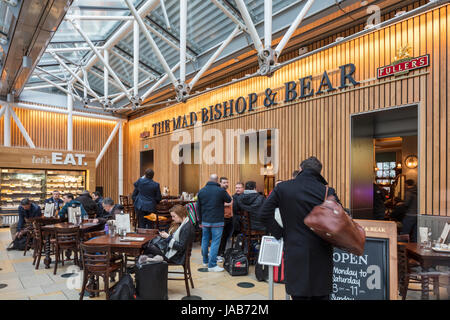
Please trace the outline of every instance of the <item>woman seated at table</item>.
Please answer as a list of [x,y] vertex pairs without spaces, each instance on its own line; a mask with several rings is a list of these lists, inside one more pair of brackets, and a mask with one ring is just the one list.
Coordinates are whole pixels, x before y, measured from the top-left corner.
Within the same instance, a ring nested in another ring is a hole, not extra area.
[[58,214],[60,218],[68,218],[68,208],[71,207],[80,207],[81,209],[81,214],[82,218],[87,218],[88,216],[85,210],[80,202],[74,200],[74,196],[72,193],[68,193],[63,196],[64,205],[61,209]]
[[194,228],[188,217],[187,209],[181,205],[176,205],[169,210],[173,221],[169,229],[169,233],[164,232],[160,232],[161,239],[158,241],[165,241],[167,249],[163,251],[157,246],[151,242],[144,253],[148,255],[158,255],[163,256],[166,261],[177,264],[183,264],[185,260],[186,249],[194,238],[195,234]]

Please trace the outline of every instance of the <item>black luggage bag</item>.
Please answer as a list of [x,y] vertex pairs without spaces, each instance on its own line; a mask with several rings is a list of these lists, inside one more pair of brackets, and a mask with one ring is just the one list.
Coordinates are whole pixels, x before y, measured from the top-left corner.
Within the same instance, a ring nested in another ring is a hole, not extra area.
[[168,266],[167,262],[164,261],[160,262],[153,262],[141,265],[137,264],[135,270],[136,290],[136,294],[138,299],[147,300],[168,300]]

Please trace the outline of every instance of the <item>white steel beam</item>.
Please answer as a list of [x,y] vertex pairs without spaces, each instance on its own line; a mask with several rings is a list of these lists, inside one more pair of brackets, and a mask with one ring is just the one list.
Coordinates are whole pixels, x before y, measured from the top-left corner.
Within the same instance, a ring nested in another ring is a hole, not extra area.
[[124,183],[123,174],[123,125],[120,121],[118,124],[119,125],[118,140],[118,189],[119,195],[123,195],[123,181]]
[[10,147],[11,145],[11,115],[10,110],[8,102],[4,107],[5,108],[4,115],[4,146],[6,147]]
[[[53,85],[47,84],[49,85],[41,85],[25,87],[23,90],[36,90],[38,89],[51,88],[55,86]],[[58,85],[62,86],[66,86],[68,84],[64,83],[58,83]]]
[[121,122],[118,122],[111,133],[102,149],[96,159],[96,168],[97,168],[104,155],[109,147],[116,134],[118,130],[121,125]]
[[271,47],[272,37],[272,0],[264,0],[264,46],[266,49]]
[[171,30],[171,28],[169,20],[166,9],[165,5],[164,0],[160,0],[161,10],[162,8],[164,18],[166,23],[166,26],[168,30]]
[[130,0],[125,0],[132,14],[135,18],[139,25],[142,31],[149,42],[157,58],[161,64],[168,75],[171,81],[175,88],[177,85],[177,80],[172,72],[170,68],[160,51],[157,45],[153,39],[150,33],[146,27],[141,17],[134,7]]
[[20,120],[17,116],[14,110],[9,106],[8,107],[12,117],[20,131],[21,132],[30,148],[36,148],[31,138],[26,130]]
[[[68,112],[67,109],[47,107],[41,105],[37,105],[30,103],[22,102],[20,103],[14,103],[13,106],[19,108],[30,110],[49,112],[62,114],[66,114],[67,116]],[[112,121],[124,121],[126,120],[120,118],[111,116],[92,113],[81,112],[77,111],[73,111],[73,116],[83,117],[97,119]],[[0,101],[1,104],[3,102],[1,101]]]
[[[109,93],[109,73],[108,69],[104,67],[104,76],[103,74],[104,80],[104,98],[105,102],[107,101]],[[104,50],[104,57],[105,61],[109,64],[109,54],[108,50]]]
[[[133,21],[126,21],[122,26],[109,37],[108,41],[104,44],[103,49],[110,50],[114,46],[124,37],[128,35],[131,31],[133,27]],[[160,0],[149,0],[144,2],[138,11],[139,16],[145,16],[149,14],[152,10],[156,8]],[[86,69],[90,69],[98,60],[98,56],[95,55],[89,59],[85,66]],[[74,82],[73,80],[70,82]]]
[[[93,75],[102,80],[104,80],[104,76],[103,76],[96,71],[92,69],[91,69],[87,71],[89,72]],[[109,78],[108,77],[109,84],[113,85],[114,86],[118,89],[121,90],[121,87],[114,81],[113,81]],[[90,101],[100,101],[97,99],[93,99]]]
[[[154,81],[154,79],[146,79],[139,83],[138,87],[140,88],[148,84],[152,81]],[[115,103],[123,98],[126,95],[123,93],[118,94],[120,95],[114,95],[115,98],[111,101],[114,103]],[[132,88],[127,90],[130,94],[134,89]]]
[[[143,101],[156,89],[165,81],[167,80],[168,76],[166,73],[163,77],[162,77],[150,88],[141,96],[141,98]],[[180,63],[178,63],[172,68],[172,72],[174,72],[177,70],[180,65]]]
[[140,56],[139,51],[140,48],[139,43],[139,25],[135,20],[133,23],[133,60],[133,89],[134,87],[133,93],[136,98],[138,96],[139,70],[139,60]]
[[187,24],[187,0],[180,0],[180,56],[180,81],[181,83],[185,83],[186,77],[186,58]]
[[133,17],[129,16],[104,16],[88,15],[84,16],[76,15],[69,15],[67,16],[63,19],[67,21],[72,20],[121,20],[119,21],[133,20]]
[[126,93],[127,97],[131,100],[132,97],[129,95],[126,88],[121,81],[117,75],[108,64],[107,64],[105,60],[98,50],[97,50],[92,42],[85,33],[80,27],[78,24],[73,21],[70,21],[71,23],[78,32],[81,35],[91,48],[93,52],[94,52],[98,59],[100,59],[104,66],[104,67],[108,68],[109,73],[110,73],[116,82],[121,88],[122,91]]
[[259,54],[263,49],[262,43],[258,34],[255,26],[252,20],[245,4],[243,0],[235,0],[235,2],[241,14],[246,26],[247,26],[249,34],[253,41],[255,48]]
[[2,117],[5,112],[6,108],[6,106],[3,106],[0,110],[0,119]]
[[222,5],[219,1],[215,0],[211,0],[211,2],[217,6],[222,12],[243,30],[243,31],[248,32],[248,28],[238,19],[237,19],[235,15],[229,11],[226,7]]
[[[76,47],[72,48],[47,48],[45,52],[48,53],[59,53],[70,52],[85,51],[89,51],[92,49],[89,47]],[[103,47],[97,47],[98,50],[103,50]]]
[[[37,77],[42,80],[48,83],[54,87],[58,88],[58,89],[67,94],[71,94],[71,93],[60,85],[48,79],[43,77],[39,74],[36,74]],[[79,97],[75,96],[73,97],[79,100],[79,101],[84,102],[82,101],[84,100]]]
[[290,38],[294,32],[298,27],[315,0],[308,0],[308,1],[304,6],[297,17],[291,25],[287,32],[286,33],[278,44],[275,50],[275,55],[279,57],[282,51],[286,45]]
[[[67,110],[68,114],[67,123],[67,150],[69,151],[73,151],[73,100],[72,95],[68,94],[67,97]],[[68,87],[68,91],[71,92],[72,90],[70,84]]]
[[[115,56],[119,58],[121,60],[130,65],[134,66],[134,63],[129,60],[120,54],[113,50],[111,50],[111,53]],[[146,70],[141,67],[138,67],[140,71],[144,73],[150,77],[154,79],[156,79],[155,75],[150,72]]]
[[232,40],[237,34],[240,30],[240,26],[236,26],[232,33],[224,40],[220,46],[213,55],[209,59],[196,75],[194,77],[190,82],[189,85],[190,89],[192,89],[200,78],[214,62]]
[[[175,49],[175,50],[180,51],[180,46],[172,41],[170,40],[161,33],[147,23],[146,22],[146,26],[148,30],[154,34],[159,38],[165,42],[170,46]],[[195,57],[186,52],[186,57],[188,60],[195,61],[196,59]]]
[[56,53],[52,53],[53,58],[76,79],[80,84],[96,98],[99,98],[98,94],[90,88],[88,84],[83,81],[71,68],[67,66],[67,65]]

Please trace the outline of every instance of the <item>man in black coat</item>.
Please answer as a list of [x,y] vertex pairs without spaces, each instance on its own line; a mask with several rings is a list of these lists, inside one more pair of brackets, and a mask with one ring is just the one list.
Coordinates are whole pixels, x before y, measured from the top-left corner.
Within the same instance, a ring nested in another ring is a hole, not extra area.
[[153,180],[154,174],[153,169],[147,169],[143,177],[139,178],[134,184],[135,188],[132,195],[132,198],[134,202],[134,206],[138,220],[138,228],[148,228],[148,223],[144,217],[152,213],[156,212],[156,205],[160,202],[162,198],[160,190],[160,185]]
[[251,230],[264,230],[266,229],[259,215],[259,211],[265,199],[263,195],[259,194],[256,190],[256,182],[252,181],[247,181],[245,185],[245,189],[243,195],[239,196],[234,204],[233,208],[234,212],[239,212],[246,211],[249,213],[251,226]]
[[[314,233],[304,223],[304,219],[315,206],[324,202],[327,182],[321,175],[322,165],[316,157],[310,157],[302,162],[300,166],[301,171],[294,179],[279,183],[265,201],[260,211],[260,216],[267,229],[278,239],[283,237],[285,246],[284,250],[286,291],[295,300],[328,300],[332,289],[332,282],[333,262],[332,258],[333,250],[332,246]],[[278,206],[283,224],[283,229],[277,224],[274,218],[274,211]],[[339,201],[333,188],[328,188],[328,195],[334,195],[337,201]]]
[[90,194],[89,191],[85,190],[80,196],[75,199],[75,201],[77,201],[81,203],[83,207],[87,214],[92,213],[98,213],[98,207],[96,202],[92,199]]

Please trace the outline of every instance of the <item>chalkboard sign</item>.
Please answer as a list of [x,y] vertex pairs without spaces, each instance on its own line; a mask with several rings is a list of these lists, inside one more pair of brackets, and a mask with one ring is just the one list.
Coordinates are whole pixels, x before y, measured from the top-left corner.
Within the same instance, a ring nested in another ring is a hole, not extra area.
[[331,296],[331,300],[386,300],[390,298],[390,290],[389,285],[390,283],[389,238],[375,238],[367,237],[363,256],[357,256],[335,248],[333,255],[333,260],[334,264],[333,271],[333,288]]

